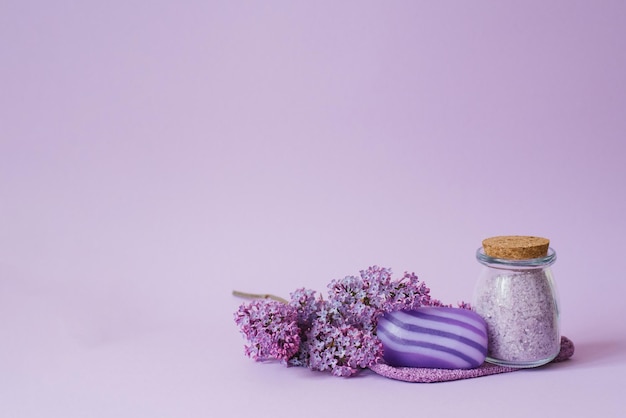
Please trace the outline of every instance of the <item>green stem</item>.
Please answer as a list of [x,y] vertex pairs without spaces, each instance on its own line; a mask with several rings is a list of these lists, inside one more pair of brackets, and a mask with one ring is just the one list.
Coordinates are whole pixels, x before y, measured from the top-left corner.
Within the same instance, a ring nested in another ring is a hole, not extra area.
[[270,294],[256,294],[244,292],[242,292],[234,290],[232,293],[233,295],[234,296],[247,299],[269,299],[277,301],[288,305],[289,301],[281,297]]

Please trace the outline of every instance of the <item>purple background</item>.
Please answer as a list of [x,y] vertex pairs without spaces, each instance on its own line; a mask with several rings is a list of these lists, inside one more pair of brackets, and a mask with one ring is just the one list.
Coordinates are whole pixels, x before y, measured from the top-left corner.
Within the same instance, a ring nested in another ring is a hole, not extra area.
[[[103,2],[5,0],[0,3],[0,409],[1,417],[116,417],[319,416],[400,414],[510,416],[617,416],[626,409],[622,391],[626,383],[625,254],[626,2],[618,1],[257,2],[191,2],[135,1]],[[404,384],[366,372],[352,380],[271,364],[257,364],[243,356],[243,341],[231,318],[240,301],[229,295],[232,289],[283,294],[303,286],[323,291],[328,282],[374,264],[417,273],[431,287],[433,296],[448,302],[469,300],[480,268],[473,255],[483,238],[504,233],[548,236],[560,257],[553,269],[560,291],[563,333],[578,345],[572,361],[540,369],[435,385]]]

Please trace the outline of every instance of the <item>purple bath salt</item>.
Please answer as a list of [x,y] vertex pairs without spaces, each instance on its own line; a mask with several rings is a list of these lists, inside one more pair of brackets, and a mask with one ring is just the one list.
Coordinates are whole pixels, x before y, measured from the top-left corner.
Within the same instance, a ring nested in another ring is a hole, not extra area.
[[[550,267],[556,259],[556,253],[549,247],[546,239],[531,237],[496,237],[483,242],[483,248],[478,249],[477,258],[484,267],[475,289],[473,309],[484,318],[487,324],[489,338],[487,361],[494,364],[510,367],[535,367],[549,362],[559,353],[560,345],[559,314],[553,277]],[[540,244],[545,247],[545,252],[533,252]],[[530,254],[533,258],[526,258]]]
[[[484,318],[488,325],[489,345],[489,358],[523,364],[545,359],[550,360],[558,353],[559,334],[556,302],[551,293],[548,278],[543,272],[526,272],[514,274],[494,276],[485,281],[485,287],[477,296],[475,302],[475,310]],[[504,299],[495,294],[505,287],[507,293],[516,295],[515,298]]]

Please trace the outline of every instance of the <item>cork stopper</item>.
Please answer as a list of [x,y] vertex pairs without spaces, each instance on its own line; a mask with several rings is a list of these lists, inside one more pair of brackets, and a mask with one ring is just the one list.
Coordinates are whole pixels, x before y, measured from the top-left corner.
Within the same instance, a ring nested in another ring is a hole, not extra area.
[[545,238],[530,236],[495,236],[482,241],[485,254],[492,258],[496,258],[514,260],[521,260],[539,258],[547,256],[549,244],[549,240]]

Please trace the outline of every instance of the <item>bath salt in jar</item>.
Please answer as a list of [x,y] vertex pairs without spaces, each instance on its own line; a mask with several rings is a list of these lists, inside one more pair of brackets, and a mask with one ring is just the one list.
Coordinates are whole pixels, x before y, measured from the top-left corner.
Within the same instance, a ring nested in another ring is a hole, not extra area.
[[529,236],[499,236],[485,239],[482,247],[477,250],[476,257],[483,267],[474,291],[473,310],[486,320],[488,332],[488,351],[486,361],[499,365],[520,368],[536,367],[548,363],[556,357],[560,349],[559,312],[555,285],[550,267],[556,260],[556,253],[549,245],[549,239]]

